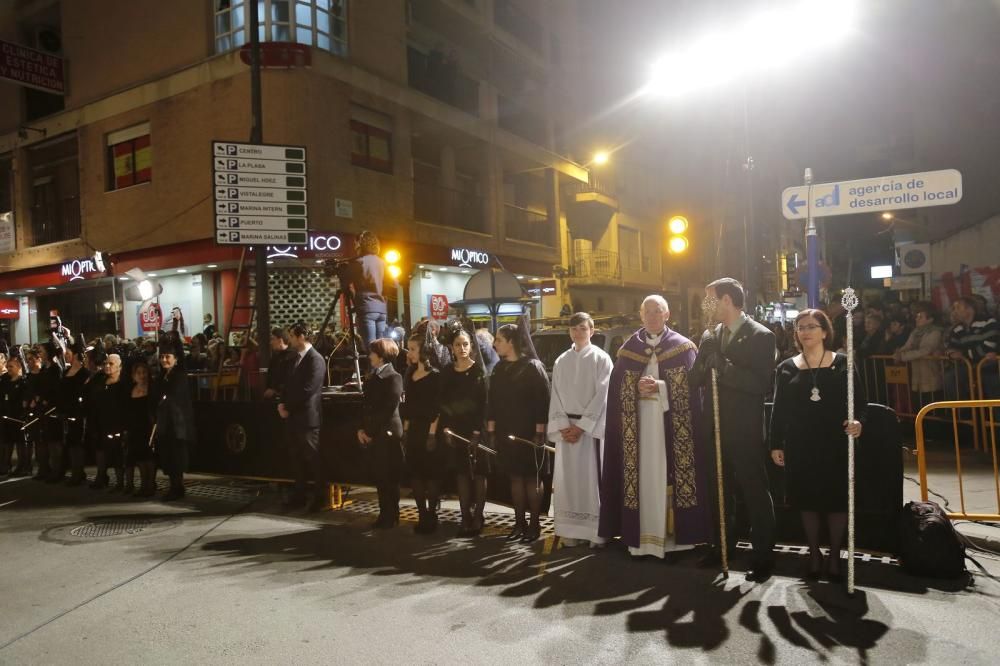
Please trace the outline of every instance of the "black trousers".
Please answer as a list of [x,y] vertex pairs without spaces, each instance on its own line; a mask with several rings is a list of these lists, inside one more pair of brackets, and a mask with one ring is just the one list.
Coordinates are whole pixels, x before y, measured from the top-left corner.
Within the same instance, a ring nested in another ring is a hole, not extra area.
[[286,441],[289,445],[295,481],[294,492],[296,496],[302,498],[306,497],[308,481],[312,480],[314,485],[313,494],[316,498],[322,499],[327,487],[326,472],[320,449],[320,428],[302,430],[289,427],[286,431]]
[[400,497],[400,484],[404,462],[404,458],[399,437],[380,436],[375,438],[373,442],[368,446],[368,458],[371,478],[375,481],[378,493],[380,512],[392,516],[398,516],[398,505]]
[[180,484],[188,464],[188,442],[172,437],[165,437],[156,441],[156,453],[159,465],[163,472],[170,477],[172,484]]
[[[744,442],[724,442],[722,446],[727,535],[727,543],[730,549],[735,547],[736,538],[749,532],[751,537],[753,563],[767,565],[773,561],[776,535],[776,522],[766,466],[767,453],[763,444],[752,444]],[[713,543],[719,546],[719,513],[714,431],[710,440],[711,463],[706,467],[711,470],[710,479],[711,495],[709,500],[715,527],[713,531]]]

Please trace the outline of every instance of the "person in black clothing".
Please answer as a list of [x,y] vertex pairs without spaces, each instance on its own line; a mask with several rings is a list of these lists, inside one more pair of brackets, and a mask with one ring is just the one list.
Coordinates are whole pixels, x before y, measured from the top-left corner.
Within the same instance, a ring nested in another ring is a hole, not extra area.
[[288,333],[284,328],[276,327],[271,329],[269,342],[271,351],[270,363],[266,375],[265,390],[262,396],[268,400],[279,398],[283,393],[290,372],[295,365],[297,354],[289,348],[289,338]]
[[399,412],[400,399],[403,391],[403,379],[394,369],[392,363],[399,353],[399,349],[395,342],[388,338],[380,338],[371,343],[368,356],[372,370],[364,388],[363,428],[358,430],[357,438],[362,447],[368,452],[372,475],[376,481],[380,512],[374,524],[374,528],[391,528],[399,523],[399,485],[403,461],[401,439],[403,430]]
[[127,407],[128,385],[122,374],[122,362],[119,354],[110,354],[105,358],[103,382],[93,387],[93,416],[88,421],[88,429],[93,425],[97,470],[94,480],[88,485],[92,489],[100,489],[107,488],[110,480],[108,474],[109,467],[115,470],[116,476],[113,491],[124,489],[123,449],[125,424],[124,418]]
[[[716,326],[704,332],[697,357],[689,376],[692,385],[703,387],[706,432],[715,433],[711,370],[716,369],[718,380],[720,433],[727,514],[735,508],[739,498],[745,506],[752,544],[751,567],[746,578],[753,582],[762,582],[770,577],[773,566],[776,522],[766,466],[767,452],[764,436],[764,401],[770,389],[776,355],[775,335],[744,312],[745,298],[742,283],[729,277],[713,281],[705,287],[706,299],[716,304],[711,317]],[[727,529],[734,529],[726,541],[735,548],[734,516],[727,516]],[[722,555],[713,551],[706,559],[705,564],[715,564]],[[714,520],[719,523],[718,502],[710,502]],[[710,474],[712,485],[716,482],[717,474]],[[710,466],[715,467],[716,461],[712,454]],[[713,530],[713,537],[717,538],[718,530]],[[717,497],[717,488],[711,497]]]
[[35,437],[35,457],[38,467],[33,479],[39,481],[50,481],[54,472],[62,466],[62,425],[55,408],[58,389],[62,373],[59,361],[60,350],[54,343],[48,342],[38,345],[36,352],[40,367],[32,384],[32,394],[30,398],[29,407],[35,417],[40,417],[33,429]]
[[840,554],[847,521],[847,445],[844,434],[860,437],[867,407],[859,374],[855,368],[854,422],[846,421],[847,403],[847,357],[831,350],[833,332],[829,319],[822,311],[806,309],[795,320],[797,346],[801,352],[798,356],[785,360],[778,366],[770,430],[770,446],[773,463],[786,469],[786,493],[789,504],[800,511],[810,550],[811,559],[808,577],[814,579],[823,574],[823,564],[819,543],[821,516],[826,517],[831,553],[827,570],[832,581],[842,580]]
[[[0,449],[0,474],[14,476],[23,475],[24,462],[31,460],[21,427],[25,414],[24,406],[26,385],[23,369],[23,361],[15,356],[8,359],[6,366],[8,371],[0,378],[0,417],[3,417],[0,426],[3,431]],[[16,448],[19,469],[11,469],[11,455]]]
[[[125,458],[126,480],[126,492],[138,497],[152,497],[155,493],[156,466],[154,453],[150,445],[156,405],[153,398],[150,368],[144,363],[135,363],[131,369],[131,387],[125,421],[126,437]],[[134,487],[135,468],[139,469],[141,486],[137,491]]]
[[325,378],[325,363],[323,358],[307,339],[309,330],[306,324],[300,321],[289,327],[288,334],[293,363],[286,377],[280,402],[277,407],[279,415],[286,422],[286,440],[290,445],[295,474],[295,484],[294,493],[285,504],[286,510],[306,503],[306,488],[309,477],[314,481],[312,496],[308,501],[307,511],[314,512],[330,507],[326,469],[321,450],[320,433],[322,422],[322,389]]
[[431,333],[428,327],[423,335],[413,335],[407,343],[407,356],[408,366],[404,381],[404,401],[401,407],[403,424],[407,465],[409,469],[414,498],[418,507],[419,520],[414,532],[421,533],[433,533],[437,527],[437,516],[436,511],[443,465],[441,451],[437,445],[437,429],[441,384],[441,374],[431,361],[435,350],[430,343]]
[[[64,354],[67,366],[57,392],[57,411],[63,419],[65,457],[68,461],[72,476],[66,481],[69,486],[81,485],[86,479],[84,468],[85,451],[84,446],[84,392],[91,373],[84,367],[85,355],[83,344],[77,341],[69,344]],[[59,469],[53,477],[58,480],[64,477],[66,469]]]
[[444,434],[452,460],[451,467],[456,475],[462,518],[458,536],[475,536],[481,532],[484,524],[484,514],[489,466],[488,454],[447,435],[445,428],[475,443],[479,441],[485,425],[487,394],[486,372],[474,341],[475,335],[461,328],[454,336],[451,347],[455,361],[441,372],[440,414],[437,431]]
[[357,246],[359,256],[350,261],[347,274],[356,316],[356,326],[367,347],[376,339],[385,337],[387,322],[387,304],[383,292],[383,285],[386,263],[379,255],[380,247],[378,239],[372,231],[363,231],[358,235]]
[[178,340],[169,337],[160,344],[159,357],[162,373],[154,385],[153,398],[156,402],[156,418],[154,444],[159,466],[170,479],[169,489],[161,498],[166,502],[181,499],[185,494],[183,477],[188,461],[188,449],[196,440],[193,410],[188,379],[180,361],[184,356]]
[[[519,539],[523,542],[532,542],[540,536],[540,511],[543,491],[541,477],[546,471],[547,456],[544,452],[521,442],[511,441],[508,436],[513,435],[541,445],[545,445],[549,400],[549,382],[545,368],[538,359],[531,341],[526,317],[522,316],[518,324],[507,324],[498,329],[494,344],[501,359],[490,378],[487,423],[487,430],[491,448],[498,451],[500,468],[510,477],[512,502],[515,510],[516,525],[508,535],[508,540]],[[530,510],[530,525],[526,519],[526,509]]]

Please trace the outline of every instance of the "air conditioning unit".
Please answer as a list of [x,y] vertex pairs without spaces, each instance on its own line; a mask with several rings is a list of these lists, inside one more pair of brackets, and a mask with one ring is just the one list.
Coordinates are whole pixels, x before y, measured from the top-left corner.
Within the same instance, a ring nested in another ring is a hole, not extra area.
[[910,243],[896,246],[899,257],[901,273],[904,275],[911,274],[931,273],[930,252],[930,244],[922,243]]

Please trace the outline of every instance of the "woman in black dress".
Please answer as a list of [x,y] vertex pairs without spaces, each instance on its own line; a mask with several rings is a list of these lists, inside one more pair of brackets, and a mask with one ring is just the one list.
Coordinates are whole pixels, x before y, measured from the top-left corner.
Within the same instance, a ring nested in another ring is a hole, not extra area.
[[109,354],[104,361],[103,381],[95,384],[88,383],[90,399],[93,401],[91,415],[88,419],[88,431],[93,428],[97,470],[94,480],[88,485],[92,489],[103,489],[109,486],[108,467],[115,469],[116,481],[113,491],[124,489],[123,445],[125,424],[124,419],[127,408],[128,384],[123,375],[121,357],[117,354]]
[[390,338],[379,338],[370,343],[368,356],[372,370],[364,385],[363,428],[357,431],[357,440],[368,453],[372,476],[376,482],[380,511],[379,515],[373,526],[377,528],[391,528],[399,523],[399,484],[403,460],[401,447],[402,427],[399,410],[403,387],[402,377],[394,370],[393,363],[399,352],[398,346]]
[[[509,475],[511,483],[511,496],[517,523],[506,539],[533,542],[540,534],[540,510],[543,491],[541,477],[545,472],[547,454],[522,442],[511,441],[507,436],[512,435],[541,445],[546,442],[545,432],[548,419],[549,383],[545,368],[538,360],[529,336],[526,318],[522,317],[518,325],[508,324],[498,329],[494,344],[501,360],[494,369],[490,379],[487,428],[492,448],[498,450],[501,469]],[[531,521],[529,526],[525,516],[526,508],[530,509]]]
[[404,381],[404,401],[401,407],[406,451],[406,460],[410,473],[413,494],[418,510],[419,519],[414,531],[423,534],[433,533],[437,527],[437,507],[443,464],[441,452],[437,444],[437,428],[441,383],[441,374],[434,365],[435,348],[430,342],[430,327],[426,327],[425,333],[411,336],[407,343],[407,359],[408,365]]
[[[148,365],[142,362],[133,363],[131,373],[132,385],[128,400],[128,406],[125,422],[127,437],[125,453],[126,477],[126,492],[132,492],[137,497],[152,497],[156,490],[155,478],[156,472],[154,453],[150,445],[150,441],[155,415],[155,404],[152,399],[151,388],[151,375]],[[141,488],[134,490],[134,477],[136,466],[140,471]]]
[[[3,430],[2,444],[2,453],[0,453],[0,474],[8,474],[12,476],[23,475],[25,461],[30,460],[30,454],[21,427],[25,413],[24,405],[26,385],[23,363],[20,357],[13,356],[7,360],[7,371],[0,380],[0,413],[4,417],[0,426]],[[17,453],[17,469],[11,469],[11,456],[15,449]]]
[[[64,443],[71,472],[67,485],[80,486],[86,479],[84,467],[85,454],[84,445],[84,425],[85,413],[83,397],[91,374],[84,366],[85,352],[82,342],[71,343],[64,353],[67,366],[57,391],[57,411],[66,418],[64,432]],[[60,478],[65,474],[61,470],[56,476]]]
[[474,334],[460,329],[455,335],[451,345],[454,362],[441,372],[441,393],[438,432],[443,434],[446,428],[473,442],[471,446],[460,440],[444,435],[445,440],[450,444],[448,451],[451,457],[451,468],[455,471],[462,516],[458,537],[478,535],[483,529],[489,461],[486,454],[473,446],[480,440],[485,421],[487,396],[487,385],[484,366],[478,355]]
[[866,409],[863,385],[855,368],[854,422],[847,423],[847,356],[832,352],[833,330],[827,315],[820,310],[808,309],[802,311],[795,320],[795,342],[801,353],[778,365],[770,432],[772,460],[786,470],[786,491],[789,504],[800,511],[810,550],[809,578],[819,578],[823,563],[819,545],[821,519],[825,514],[830,545],[828,572],[832,581],[842,580],[840,554],[847,521],[847,444],[845,434],[860,437]]

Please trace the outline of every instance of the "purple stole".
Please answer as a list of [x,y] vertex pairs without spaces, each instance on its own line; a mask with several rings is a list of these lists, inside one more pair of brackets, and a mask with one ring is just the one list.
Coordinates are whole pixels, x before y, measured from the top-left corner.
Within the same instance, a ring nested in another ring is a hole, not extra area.
[[701,406],[696,394],[693,399],[687,375],[697,355],[697,348],[689,339],[667,328],[656,347],[648,345],[645,329],[641,329],[629,338],[618,352],[609,385],[604,446],[604,460],[600,487],[601,505],[599,536],[606,538],[620,537],[628,547],[639,547],[639,475],[639,405],[638,382],[653,355],[658,359],[659,379],[666,382],[670,410],[664,412],[665,449],[668,463],[668,483],[673,489],[674,534],[677,544],[696,544],[710,541],[711,518],[707,472],[703,457]]

